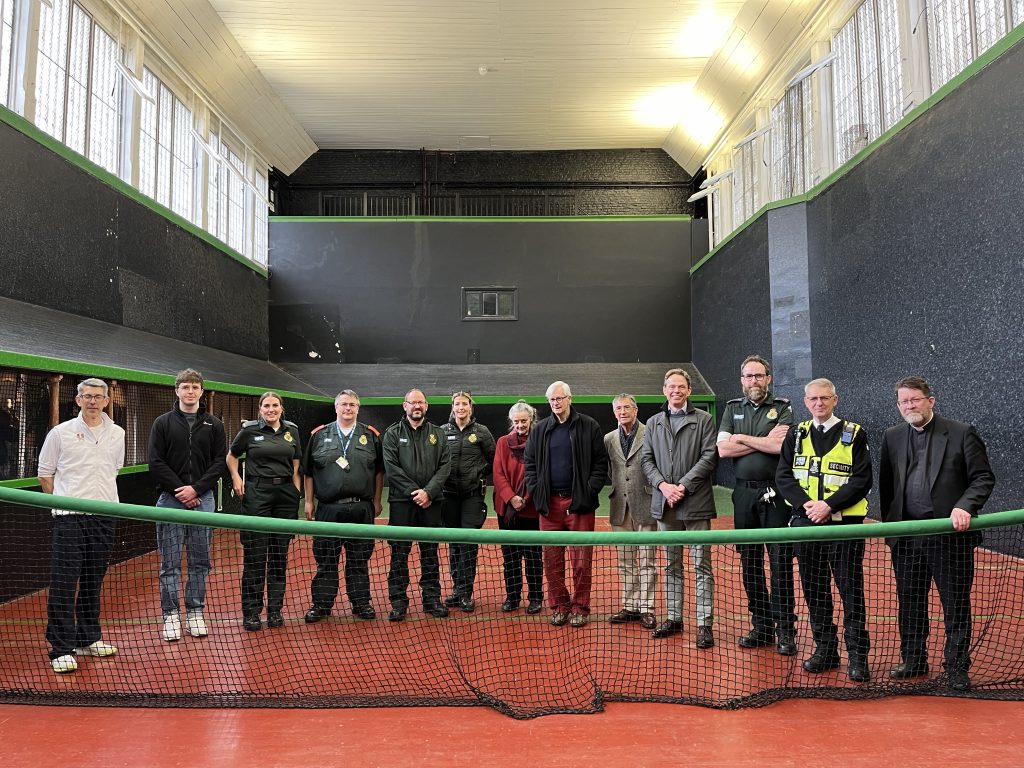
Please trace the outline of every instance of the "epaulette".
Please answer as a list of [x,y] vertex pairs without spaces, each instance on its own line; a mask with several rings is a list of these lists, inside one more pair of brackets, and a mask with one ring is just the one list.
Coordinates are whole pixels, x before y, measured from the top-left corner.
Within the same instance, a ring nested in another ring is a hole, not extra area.
[[282,418],[282,424],[286,427],[294,428],[294,429],[298,430],[298,425],[293,422],[287,421],[289,420],[283,420]]
[[741,403],[744,399],[745,398],[735,398],[727,401],[727,404],[737,404]]
[[242,428],[245,428],[259,425],[259,420],[249,420],[242,423]]
[[791,400],[787,398],[779,397],[773,397],[773,402],[777,403],[781,403],[787,405],[791,405]]
[[331,426],[329,424],[325,424],[320,426],[319,426],[312,430],[310,434],[311,436],[315,434],[329,426]]
[[376,428],[371,425],[365,425],[367,429],[379,438],[381,434]]

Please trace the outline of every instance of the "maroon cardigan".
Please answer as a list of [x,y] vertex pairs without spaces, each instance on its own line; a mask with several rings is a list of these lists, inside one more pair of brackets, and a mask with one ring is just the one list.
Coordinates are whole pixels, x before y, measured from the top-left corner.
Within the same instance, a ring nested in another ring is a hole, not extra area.
[[526,502],[525,508],[515,513],[520,518],[538,518],[538,513],[525,488],[525,469],[523,461],[515,456],[510,446],[510,439],[514,436],[510,433],[498,438],[493,465],[493,481],[494,485],[493,504],[497,516],[503,516],[512,497],[520,494]]

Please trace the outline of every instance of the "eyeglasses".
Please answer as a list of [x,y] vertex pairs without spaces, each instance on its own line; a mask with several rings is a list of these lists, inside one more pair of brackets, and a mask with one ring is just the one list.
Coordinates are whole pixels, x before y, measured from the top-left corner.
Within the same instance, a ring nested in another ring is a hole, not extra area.
[[424,400],[406,400],[405,403],[411,405],[426,405],[426,401]]
[[570,399],[572,397],[568,395],[566,396],[560,396],[552,397],[548,398],[549,403],[554,404],[560,404]]
[[835,397],[835,395],[829,395],[825,396],[805,396],[805,401],[812,403],[824,403],[833,400]]
[[897,405],[902,408],[914,406],[919,403],[923,401],[931,399],[927,397],[918,397],[902,400],[897,401]]
[[88,402],[100,402],[107,399],[107,395],[86,395],[84,394],[79,396],[83,401]]
[[741,380],[763,380],[767,378],[768,374],[757,373],[755,374],[741,374]]

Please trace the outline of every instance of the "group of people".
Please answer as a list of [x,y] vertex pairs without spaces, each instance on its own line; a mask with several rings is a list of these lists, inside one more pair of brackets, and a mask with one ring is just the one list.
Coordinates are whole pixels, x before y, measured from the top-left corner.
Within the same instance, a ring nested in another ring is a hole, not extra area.
[[[274,391],[259,397],[259,418],[244,423],[228,447],[223,424],[202,406],[203,377],[191,368],[177,374],[175,407],[154,422],[150,442],[150,472],[159,489],[158,507],[213,511],[213,486],[227,470],[245,515],[294,521],[303,495],[305,516],[322,522],[371,524],[380,513],[385,477],[389,488],[389,525],[478,529],[485,523],[487,480],[493,479],[495,513],[501,530],[593,531],[600,492],[610,482],[610,524],[617,531],[708,531],[716,514],[712,483],[719,458],[734,462],[734,526],[738,529],[846,525],[864,522],[873,475],[863,427],[834,415],[839,394],[827,378],[807,383],[803,401],[811,417],[797,424],[790,401],[772,395],[769,361],[750,355],[740,366],[741,397],[728,402],[716,433],[711,415],[690,403],[691,379],[681,367],[667,370],[663,382],[664,406],[643,425],[634,396],[621,393],[611,402],[618,428],[604,435],[596,420],[573,408],[570,385],[556,380],[546,392],[551,415],[538,420],[535,408],[520,399],[509,410],[510,430],[498,439],[473,417],[473,397],[467,390],[453,393],[450,420],[440,427],[427,421],[428,400],[418,388],[404,395],[402,418],[382,433],[358,420],[360,397],[346,388],[335,399],[336,420],[314,430],[304,444]],[[928,594],[934,582],[944,608],[946,674],[953,690],[969,689],[973,555],[981,535],[968,529],[995,485],[984,444],[973,427],[937,415],[928,382],[908,376],[896,384],[897,406],[905,423],[885,431],[878,480],[883,521],[951,518],[953,533],[891,539],[902,662],[888,673],[897,681],[927,674]],[[797,654],[793,561],[797,565],[815,648],[802,667],[815,674],[841,665],[831,582],[841,594],[848,677],[857,683],[870,680],[863,567],[864,539],[738,546],[752,628],[737,641],[747,650],[772,645],[784,657]],[[118,649],[100,639],[99,592],[113,542],[113,519],[56,510],[47,630],[52,668],[59,674],[77,669],[77,655],[110,656]],[[38,461],[42,491],[117,502],[116,475],[124,460],[124,431],[106,416],[107,386],[100,379],[87,379],[78,386],[79,416],[52,429]],[[585,627],[590,617],[592,546],[502,545],[506,613],[519,611],[525,594],[528,615],[542,612],[546,592],[551,625]],[[209,634],[203,612],[210,561],[211,528],[163,521],[157,525],[163,640]],[[659,639],[683,632],[683,545],[665,546],[665,619],[656,619],[657,547],[620,546],[621,609],[607,619],[614,624],[637,622]],[[245,630],[256,631],[281,626],[290,533],[242,530],[241,608]],[[339,560],[345,554],[345,590],[354,616],[373,621],[369,568],[374,539],[313,536],[316,569],[306,621],[313,624],[332,614],[339,589]],[[478,545],[458,542],[449,546],[450,595],[442,597],[438,543],[419,540],[420,596],[425,614],[444,619],[452,608],[473,613]],[[697,649],[714,647],[714,576],[709,545],[687,545],[694,575]],[[389,621],[404,621],[409,607],[410,539],[391,539],[388,577]],[[183,619],[179,597],[182,553],[188,549]],[[572,589],[565,577],[568,552]]]

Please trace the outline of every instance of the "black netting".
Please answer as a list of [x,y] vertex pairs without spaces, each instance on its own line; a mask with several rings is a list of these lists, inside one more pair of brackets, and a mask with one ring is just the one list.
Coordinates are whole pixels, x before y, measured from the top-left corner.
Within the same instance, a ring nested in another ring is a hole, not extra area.
[[[472,534],[493,542],[480,545],[472,613],[453,606],[447,619],[429,616],[420,605],[418,543],[412,546],[408,613],[403,622],[390,622],[387,581],[391,550],[386,540],[376,540],[369,567],[374,620],[352,616],[343,578],[331,615],[312,624],[305,621],[315,569],[310,532],[330,530],[302,522],[285,524],[297,533],[290,545],[282,628],[244,629],[239,594],[241,555],[238,530],[215,529],[204,616],[210,634],[192,638],[183,615],[181,640],[166,642],[157,585],[159,568],[152,521],[118,519],[110,565],[102,587],[102,639],[119,649],[111,658],[80,657],[74,674],[57,674],[51,669],[45,637],[53,519],[47,510],[10,501],[15,491],[1,490],[4,564],[0,611],[0,701],[24,703],[184,706],[271,706],[326,707],[413,705],[491,706],[516,717],[599,710],[605,701],[681,702],[721,708],[762,705],[790,697],[859,698],[910,693],[1020,699],[1024,674],[1021,554],[1024,530],[1017,524],[985,529],[975,553],[975,576],[971,592],[970,693],[952,690],[943,668],[945,637],[942,606],[934,587],[925,609],[927,674],[896,682],[887,673],[901,661],[894,573],[888,546],[877,537],[864,541],[865,624],[870,640],[868,683],[848,680],[842,602],[833,585],[827,590],[835,605],[840,666],[814,675],[801,666],[813,650],[807,603],[796,566],[796,655],[781,656],[773,643],[746,650],[737,641],[752,628],[736,545],[709,545],[714,583],[714,647],[698,649],[691,553],[685,551],[683,631],[657,640],[639,621],[608,622],[623,606],[616,540],[636,543],[628,535],[594,546],[590,613],[585,626],[552,626],[550,607],[529,615],[526,581],[513,611],[501,610],[508,596],[499,537],[516,537],[523,546],[535,546],[546,534],[486,531]],[[666,616],[664,585],[665,549],[658,547],[654,610],[660,623]],[[442,595],[450,594],[447,560],[450,543],[440,543]],[[673,534],[672,542],[691,541],[692,534]],[[710,535],[726,539],[732,531],[712,531]],[[871,524],[856,527],[866,533],[880,530]],[[240,518],[223,515],[222,520],[237,525]],[[561,533],[563,543],[580,540]],[[1020,512],[999,517],[1021,520]],[[129,476],[124,491],[135,491]]]

